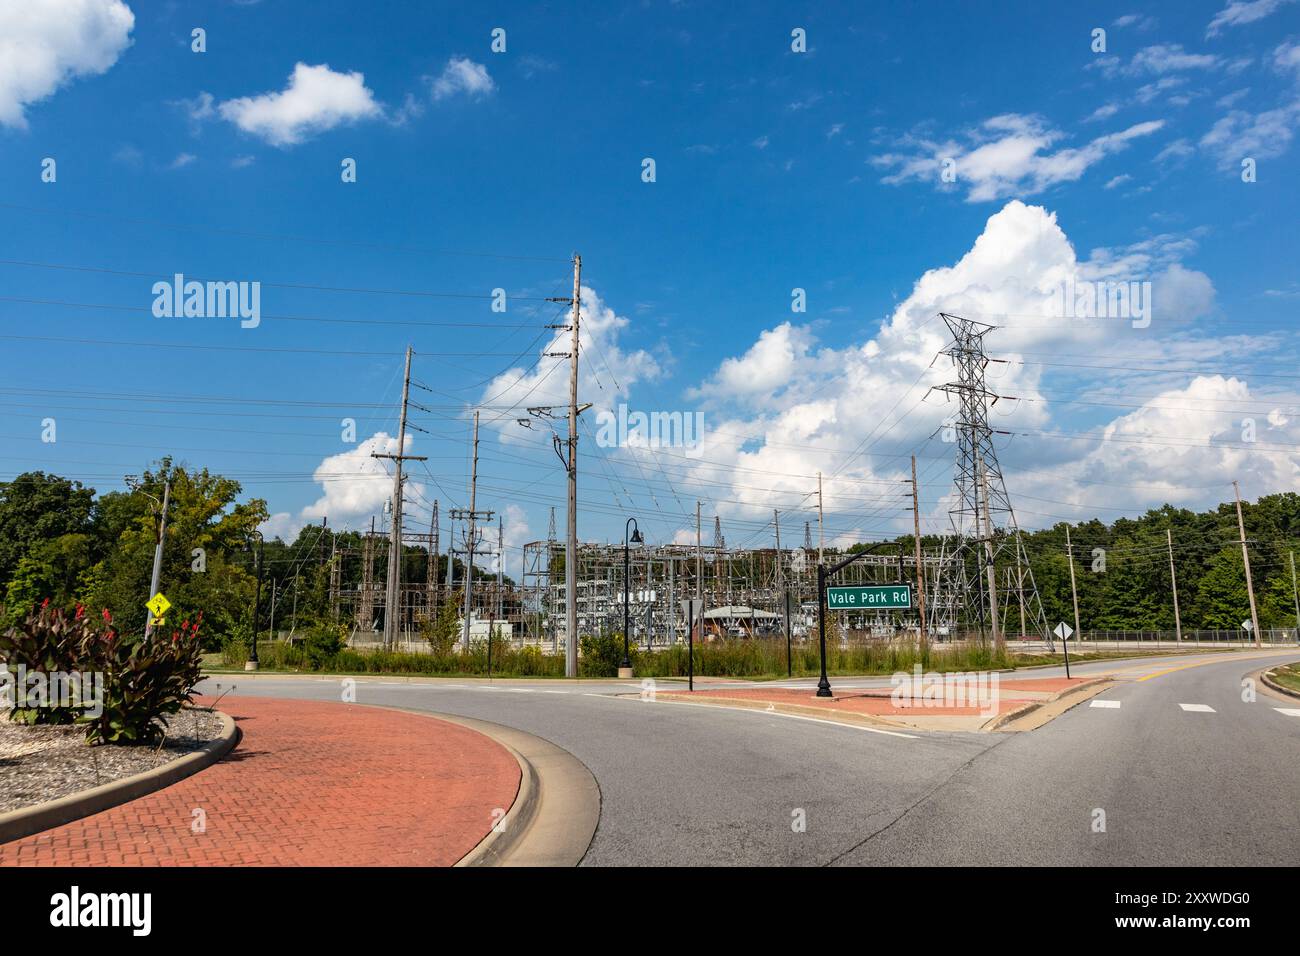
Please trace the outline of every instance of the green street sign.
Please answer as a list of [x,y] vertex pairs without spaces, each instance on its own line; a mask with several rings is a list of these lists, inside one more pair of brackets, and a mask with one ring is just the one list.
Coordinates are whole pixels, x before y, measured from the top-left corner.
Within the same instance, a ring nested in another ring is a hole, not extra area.
[[911,609],[912,605],[912,595],[911,584],[902,584],[855,586],[840,586],[828,587],[826,592],[827,608],[833,610]]

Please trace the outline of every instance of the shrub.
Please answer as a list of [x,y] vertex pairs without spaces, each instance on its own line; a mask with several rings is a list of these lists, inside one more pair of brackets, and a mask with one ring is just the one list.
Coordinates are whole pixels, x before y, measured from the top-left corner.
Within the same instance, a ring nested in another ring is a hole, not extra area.
[[[623,660],[624,650],[622,634],[581,635],[579,644],[581,655],[579,661],[579,676],[602,677],[610,677],[617,676],[618,670]],[[635,669],[641,656],[635,647],[629,647],[630,660]]]
[[[99,669],[85,663],[99,636],[80,607],[71,619],[63,611],[49,606],[47,602],[0,633],[0,660],[14,670],[23,665],[29,673],[51,674],[57,672],[89,671]],[[28,724],[67,724],[75,722],[84,712],[80,706],[20,707],[16,696],[9,717],[16,722]]]
[[82,707],[15,710],[11,717],[31,723],[85,723],[89,743],[129,744],[156,741],[162,734],[164,717],[174,713],[192,699],[193,688],[200,679],[201,642],[198,624],[183,623],[179,629],[166,632],[156,629],[150,636],[118,634],[111,626],[111,615],[103,612],[104,626],[87,617],[80,607],[72,619],[61,611],[43,606],[0,635],[0,655],[10,667],[25,666],[29,672],[100,674],[103,682],[102,710],[95,716]]
[[336,657],[345,646],[346,631],[341,625],[321,624],[308,631],[303,640],[303,650],[305,658],[312,670],[321,670]]
[[164,732],[162,718],[175,713],[192,700],[193,690],[200,679],[202,650],[197,625],[191,628],[187,622],[169,634],[157,629],[149,637],[120,635],[110,632],[101,642],[104,664],[104,699],[102,712],[98,717],[82,720],[88,723],[87,739],[92,743],[131,744],[158,741]]
[[421,627],[422,636],[429,642],[435,655],[445,655],[450,653],[459,637],[457,602],[454,594],[441,605],[435,618],[424,621]]

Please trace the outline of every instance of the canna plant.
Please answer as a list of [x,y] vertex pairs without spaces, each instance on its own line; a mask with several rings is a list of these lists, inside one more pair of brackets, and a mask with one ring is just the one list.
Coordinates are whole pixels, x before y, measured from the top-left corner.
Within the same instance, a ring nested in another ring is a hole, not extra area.
[[81,719],[88,725],[87,740],[93,744],[131,744],[155,742],[161,738],[165,727],[161,718],[175,713],[192,700],[193,689],[201,678],[201,652],[198,623],[184,622],[180,629],[167,634],[156,629],[148,638],[109,633],[102,643],[101,657],[104,674],[104,698],[102,710],[97,717]]
[[[29,673],[51,674],[93,670],[86,663],[92,659],[97,633],[86,618],[84,608],[79,606],[74,617],[70,617],[60,609],[51,607],[48,599],[23,619],[0,633],[0,662],[8,667],[15,681],[20,664]],[[84,712],[80,707],[59,706],[52,700],[45,706],[24,707],[15,693],[9,719],[26,724],[71,724]]]
[[138,744],[158,741],[164,732],[163,718],[174,713],[193,698],[193,690],[201,677],[200,614],[196,623],[185,622],[170,634],[156,629],[150,636],[121,634],[112,626],[112,616],[105,608],[101,624],[90,619],[81,606],[72,617],[51,606],[46,602],[17,624],[0,633],[0,660],[13,671],[21,665],[29,672],[98,674],[102,679],[102,700],[95,708],[69,707],[13,708],[10,718],[25,723],[85,723],[90,744]]

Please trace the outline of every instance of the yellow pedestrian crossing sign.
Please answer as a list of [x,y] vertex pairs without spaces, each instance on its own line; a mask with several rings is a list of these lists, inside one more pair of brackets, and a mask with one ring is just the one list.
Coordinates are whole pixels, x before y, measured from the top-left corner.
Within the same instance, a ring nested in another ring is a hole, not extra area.
[[161,619],[165,613],[172,605],[161,592],[157,592],[145,605],[148,610],[151,611],[155,619]]

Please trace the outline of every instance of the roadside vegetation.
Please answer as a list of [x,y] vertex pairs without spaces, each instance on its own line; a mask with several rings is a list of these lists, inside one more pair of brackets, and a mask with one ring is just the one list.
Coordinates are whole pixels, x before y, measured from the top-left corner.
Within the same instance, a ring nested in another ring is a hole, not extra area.
[[1277,667],[1272,673],[1273,679],[1280,685],[1288,690],[1300,693],[1300,663]]
[[[450,676],[487,676],[487,642],[474,642],[469,653],[450,651],[427,653],[372,652],[347,649],[336,635],[314,631],[297,643],[259,641],[259,669],[297,673]],[[828,673],[832,675],[887,675],[902,670],[909,671],[918,663],[928,671],[1000,670],[1061,663],[1062,654],[994,654],[991,648],[977,644],[933,647],[924,657],[907,645],[863,641],[843,648],[828,646]],[[700,677],[729,677],[761,680],[786,678],[786,642],[781,638],[721,640],[695,644],[693,673]],[[505,640],[496,640],[492,650],[492,675],[505,678],[564,677],[564,655],[544,653],[535,646],[511,648]],[[597,678],[615,677],[624,652],[620,635],[582,637],[579,676]],[[652,651],[630,648],[635,677],[686,678],[688,671],[688,652],[685,645]],[[792,675],[798,677],[817,676],[820,672],[818,644],[798,641],[792,647]],[[220,655],[210,655],[204,660],[207,671],[242,670],[249,654],[244,644],[231,641]],[[1141,652],[1118,651],[1088,653],[1087,661],[1142,656]]]
[[82,725],[89,743],[127,745],[156,743],[165,733],[165,720],[188,702],[201,676],[200,619],[169,628],[158,627],[148,636],[119,629],[106,610],[96,619],[80,606],[72,616],[46,604],[0,632],[0,662],[8,672],[2,694],[6,718],[17,725]]

